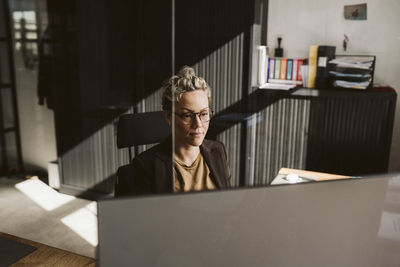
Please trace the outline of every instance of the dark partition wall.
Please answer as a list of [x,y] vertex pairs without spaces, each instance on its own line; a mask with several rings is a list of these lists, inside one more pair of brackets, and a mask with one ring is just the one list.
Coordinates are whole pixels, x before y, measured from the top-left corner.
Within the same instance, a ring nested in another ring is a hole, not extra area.
[[[228,0],[216,1],[211,0],[201,1],[190,1],[176,0],[175,39],[175,71],[184,65],[192,66],[200,76],[204,77],[209,84],[212,92],[211,103],[216,118],[244,112],[245,103],[251,87],[251,74],[256,70],[252,70],[253,50],[267,40],[261,40],[262,32],[266,31],[266,25],[261,25],[262,19],[266,20],[266,13],[267,1],[246,1],[238,0],[232,1]],[[244,184],[239,178],[245,176],[246,168],[244,157],[246,153],[246,124],[240,121],[208,138],[214,138],[223,142],[226,146],[228,153],[231,172],[234,185]],[[215,120],[213,120],[210,126],[212,129]]]
[[120,114],[134,111],[143,100],[154,93],[163,80],[171,74],[171,3],[167,1],[110,1],[106,0],[94,1],[56,1],[48,0],[49,23],[53,56],[51,60],[52,86],[58,151],[62,191],[73,193],[83,193],[87,191],[103,194],[112,193],[114,175],[118,167],[128,162],[127,151],[119,151],[116,146],[116,131],[114,123]]
[[[205,77],[213,89],[213,106],[218,113],[222,113],[232,105],[242,101],[249,91],[250,85],[251,46],[260,44],[261,29],[254,35],[253,24],[259,24],[260,19],[258,10],[261,2],[266,6],[266,1],[141,1],[62,1],[48,0],[49,20],[53,52],[52,65],[52,87],[54,95],[57,144],[61,177],[61,191],[77,194],[87,192],[105,194],[112,192],[114,175],[118,167],[128,162],[127,151],[117,151],[115,140],[115,122],[119,115],[128,112],[147,112],[161,109],[161,96],[160,87],[163,81],[183,65],[193,66],[199,74]],[[244,149],[241,133],[246,133],[245,128],[240,123],[214,137],[226,142],[231,159],[231,165],[235,179],[235,185],[239,183],[239,173],[245,169],[245,164],[240,165],[240,155]],[[172,47],[173,42],[175,58]]]
[[262,185],[269,184],[277,174],[279,169],[283,167],[347,175],[362,175],[388,172],[388,168],[396,102],[397,95],[394,90],[383,91],[339,91],[300,89],[292,92],[281,91],[257,90],[251,95],[249,103],[249,110],[253,114],[251,124],[248,128],[250,143],[248,147],[248,164],[250,171],[246,177],[247,185]]

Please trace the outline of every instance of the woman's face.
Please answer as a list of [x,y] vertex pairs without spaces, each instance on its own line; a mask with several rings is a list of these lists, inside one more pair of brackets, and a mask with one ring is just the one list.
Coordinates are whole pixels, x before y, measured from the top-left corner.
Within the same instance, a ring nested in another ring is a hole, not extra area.
[[[185,146],[183,147],[192,146],[200,146],[205,138],[209,125],[209,121],[205,122],[201,122],[201,117],[206,120],[207,116],[210,112],[208,98],[206,94],[203,90],[195,90],[183,94],[179,102],[175,102],[175,112],[168,117],[175,116],[175,147]],[[199,115],[194,116],[195,112]]]

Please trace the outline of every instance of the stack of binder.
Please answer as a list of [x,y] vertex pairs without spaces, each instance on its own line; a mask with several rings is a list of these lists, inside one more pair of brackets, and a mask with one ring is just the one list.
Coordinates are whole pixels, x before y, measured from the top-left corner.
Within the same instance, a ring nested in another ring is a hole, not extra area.
[[309,49],[308,67],[307,80],[306,86],[309,88],[325,89],[329,87],[328,80],[328,62],[335,58],[335,54],[336,48],[335,46],[321,45],[312,45]]
[[374,71],[376,58],[375,56],[355,55],[337,55],[335,59],[329,61],[329,81],[332,87],[337,88],[357,89],[361,90],[365,90],[371,88],[373,84]]

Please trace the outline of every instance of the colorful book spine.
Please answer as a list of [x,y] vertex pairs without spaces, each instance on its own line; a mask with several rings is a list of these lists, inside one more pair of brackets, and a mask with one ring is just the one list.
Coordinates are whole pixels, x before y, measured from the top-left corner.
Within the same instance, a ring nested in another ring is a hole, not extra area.
[[273,58],[269,58],[269,75],[268,80],[271,79],[275,78],[274,77],[275,66],[274,62],[275,64],[275,59]]
[[293,59],[289,59],[287,60],[287,64],[286,79],[288,80],[292,80],[292,73],[293,63]]
[[301,67],[304,63],[304,60],[300,59],[298,60],[297,75],[297,79],[298,81],[302,81],[301,68]]
[[286,80],[287,63],[287,59],[285,58],[281,58],[280,76],[281,81],[282,80]]
[[275,58],[275,70],[274,79],[279,79],[280,77],[281,61],[281,59],[279,58]]
[[301,71],[301,67],[304,63],[305,60],[301,59],[281,58],[269,58],[267,66],[268,68],[267,82],[274,84],[287,84],[294,85],[298,86],[303,84],[302,80]]
[[293,59],[293,65],[292,69],[293,67],[292,74],[292,80],[297,81],[298,65],[298,59]]
[[309,65],[308,76],[308,88],[315,88],[316,79],[317,69],[317,65],[318,49],[318,45],[311,45],[309,51],[309,60],[308,67]]
[[265,80],[266,84],[268,82],[269,74],[269,59],[267,55],[266,66],[265,76]]

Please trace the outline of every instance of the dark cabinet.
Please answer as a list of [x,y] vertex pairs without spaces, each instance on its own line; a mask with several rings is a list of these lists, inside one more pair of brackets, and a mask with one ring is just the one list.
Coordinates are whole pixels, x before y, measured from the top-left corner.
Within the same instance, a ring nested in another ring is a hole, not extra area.
[[248,136],[254,136],[253,146],[248,146],[249,169],[254,169],[246,176],[248,185],[267,184],[274,178],[281,167],[293,168],[348,175],[362,175],[388,172],[389,159],[397,95],[393,89],[381,90],[374,88],[367,91],[343,90],[324,90],[296,89],[292,91],[280,91],[256,90],[251,98],[249,109],[256,115],[254,121],[248,129]]

